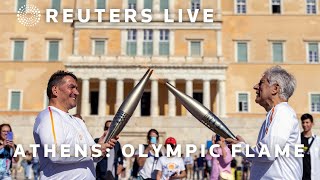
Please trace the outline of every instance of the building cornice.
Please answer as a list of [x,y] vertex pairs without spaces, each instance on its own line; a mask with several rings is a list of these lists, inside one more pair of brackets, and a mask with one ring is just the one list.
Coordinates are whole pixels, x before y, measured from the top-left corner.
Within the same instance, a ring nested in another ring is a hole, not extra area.
[[189,30],[193,30],[191,29],[197,30],[201,29],[202,30],[217,30],[222,28],[222,26],[221,22],[208,23],[198,22],[192,23],[188,22],[184,23],[180,23],[176,22],[172,23],[156,22],[144,23],[140,22],[132,23],[118,22],[120,23],[100,22],[91,22],[85,23],[75,22],[74,24],[74,28],[77,29],[147,29],[171,29],[176,30],[174,29],[181,30],[187,29]]

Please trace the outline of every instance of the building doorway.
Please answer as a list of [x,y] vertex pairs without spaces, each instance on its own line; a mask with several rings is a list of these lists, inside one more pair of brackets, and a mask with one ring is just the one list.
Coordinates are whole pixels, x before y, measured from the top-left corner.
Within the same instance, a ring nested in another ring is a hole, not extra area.
[[90,94],[90,109],[91,111],[90,110],[91,113],[89,114],[94,115],[98,115],[98,108],[99,96],[99,92],[97,91],[91,91]]
[[151,96],[151,92],[144,92],[141,99],[141,116],[150,116],[150,112]]

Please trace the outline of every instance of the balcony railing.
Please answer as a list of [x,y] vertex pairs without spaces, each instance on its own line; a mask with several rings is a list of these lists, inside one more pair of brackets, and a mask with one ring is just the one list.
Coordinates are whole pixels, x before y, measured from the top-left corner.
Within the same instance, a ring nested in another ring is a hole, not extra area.
[[198,65],[211,64],[215,64],[219,63],[219,58],[217,57],[205,57],[203,56],[199,57],[177,56],[79,56],[73,55],[64,60],[65,64],[70,65],[130,65],[153,64],[158,65],[156,64],[163,65],[161,64],[171,65],[169,64],[176,65]]

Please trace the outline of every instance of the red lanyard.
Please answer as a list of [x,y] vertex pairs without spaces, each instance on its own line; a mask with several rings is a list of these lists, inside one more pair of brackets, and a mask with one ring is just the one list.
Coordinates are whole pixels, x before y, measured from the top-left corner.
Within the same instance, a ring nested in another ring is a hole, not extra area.
[[272,111],[271,115],[269,117],[269,124],[267,126],[265,135],[266,134],[268,133],[269,126],[270,126],[273,119],[274,107],[273,107],[271,111]]

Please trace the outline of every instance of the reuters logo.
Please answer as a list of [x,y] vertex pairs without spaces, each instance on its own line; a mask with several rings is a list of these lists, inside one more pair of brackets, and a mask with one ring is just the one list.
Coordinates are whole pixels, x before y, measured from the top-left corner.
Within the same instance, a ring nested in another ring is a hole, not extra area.
[[40,18],[41,16],[40,11],[36,6],[32,5],[24,5],[20,7],[17,13],[17,18],[19,23],[25,26],[31,27],[29,26],[35,26],[38,22],[39,24]]

